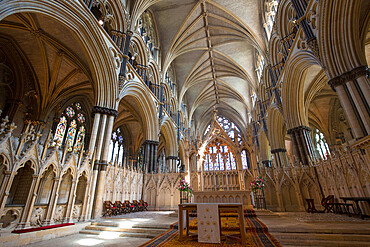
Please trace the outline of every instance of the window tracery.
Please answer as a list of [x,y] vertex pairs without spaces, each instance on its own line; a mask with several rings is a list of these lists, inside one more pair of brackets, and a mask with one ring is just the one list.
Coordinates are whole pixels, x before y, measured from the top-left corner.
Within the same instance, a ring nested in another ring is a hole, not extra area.
[[117,128],[116,130],[112,132],[112,134],[110,146],[111,158],[111,162],[113,162],[115,158],[116,156],[117,158],[117,162],[121,161],[121,165],[123,165],[124,161],[124,140],[122,130],[121,132],[120,128]]
[[268,39],[270,39],[273,26],[277,10],[278,4],[278,0],[266,0],[265,3],[265,21],[264,26],[267,36]]
[[233,152],[232,152],[230,147],[224,143],[221,142],[217,140],[207,145],[204,155],[203,168],[204,171],[225,171],[236,170],[237,168]]
[[240,145],[242,144],[242,137],[239,129],[234,123],[223,117],[219,116],[218,115],[217,120],[220,125],[225,131],[233,142]]
[[324,160],[326,160],[330,154],[329,146],[328,145],[323,134],[317,129],[316,129],[314,134],[315,146],[316,149],[320,155],[320,157]]
[[56,146],[59,147],[66,144],[69,152],[73,151],[77,152],[81,151],[84,145],[86,130],[85,124],[86,118],[82,112],[82,108],[80,103],[76,102],[68,106],[65,110],[60,118],[56,128],[53,140],[52,146]]

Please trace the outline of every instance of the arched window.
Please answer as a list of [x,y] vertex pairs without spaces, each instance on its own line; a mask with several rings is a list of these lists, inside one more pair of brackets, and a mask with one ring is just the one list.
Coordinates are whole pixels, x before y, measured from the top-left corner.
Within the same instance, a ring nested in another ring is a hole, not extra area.
[[123,166],[124,162],[124,145],[123,141],[124,139],[121,131],[120,128],[117,128],[116,130],[112,132],[112,136],[110,146],[111,158],[111,162],[113,162],[117,156],[117,160],[118,164],[120,161]]
[[264,57],[259,53],[261,52],[256,51],[256,62],[255,64],[257,77],[259,82],[261,82],[261,79],[264,66],[265,62]]
[[81,104],[77,102],[72,104],[66,108],[62,115],[56,128],[53,141],[52,146],[56,146],[59,147],[66,144],[69,152],[73,151],[77,152],[83,149],[85,137],[86,129],[85,125],[86,119],[83,113],[82,114],[82,109]]
[[229,146],[217,140],[208,145],[205,151],[204,159],[203,164],[203,170],[206,171],[221,171],[236,170],[236,164],[233,153],[232,152]]
[[315,147],[319,154],[322,159],[326,160],[330,154],[329,146],[328,145],[324,137],[323,133],[321,133],[317,128],[314,133]]
[[241,155],[242,164],[243,170],[249,169],[250,167],[250,163],[248,154],[246,150],[242,150]]
[[264,26],[267,36],[268,39],[270,39],[271,34],[275,18],[277,10],[278,4],[278,0],[265,0],[265,22]]
[[240,145],[242,144],[242,136],[241,136],[239,128],[232,122],[225,118],[218,115],[217,120],[220,125],[225,131],[233,142]]

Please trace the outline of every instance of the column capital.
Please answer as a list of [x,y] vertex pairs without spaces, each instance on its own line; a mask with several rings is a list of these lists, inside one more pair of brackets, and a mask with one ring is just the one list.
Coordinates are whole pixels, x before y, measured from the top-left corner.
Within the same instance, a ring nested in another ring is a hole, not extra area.
[[310,129],[308,126],[300,125],[302,126],[298,126],[287,130],[287,134],[292,134],[296,132],[298,132],[302,130],[311,131],[311,127]]
[[158,145],[159,145],[159,141],[149,140],[145,140],[143,143],[143,145],[149,144]]
[[288,151],[284,148],[278,148],[276,149],[272,149],[271,152],[272,154],[282,152],[286,152]]
[[167,155],[166,160],[177,160],[180,158],[177,156],[168,156]]
[[351,81],[363,76],[370,76],[370,72],[369,68],[365,65],[364,66],[360,66],[342,74],[329,80],[328,83],[334,91],[336,87],[344,84],[349,81]]
[[116,117],[118,116],[118,114],[117,110],[104,107],[98,106],[94,106],[92,110],[92,115],[94,115],[96,113],[104,114]]

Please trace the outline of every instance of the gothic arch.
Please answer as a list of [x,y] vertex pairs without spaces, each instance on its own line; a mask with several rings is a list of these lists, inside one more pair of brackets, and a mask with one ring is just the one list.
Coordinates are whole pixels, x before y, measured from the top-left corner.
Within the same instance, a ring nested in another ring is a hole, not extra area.
[[28,0],[30,1],[4,2],[0,6],[0,20],[1,20],[13,14],[26,12],[43,14],[60,23],[72,32],[78,40],[88,58],[89,66],[93,80],[94,95],[95,99],[95,104],[103,107],[114,108],[116,104],[115,100],[117,93],[117,72],[111,68],[116,68],[114,61],[110,52],[110,47],[107,47],[103,37],[94,30],[99,29],[98,23],[89,19],[91,15],[84,6],[74,4],[70,4],[67,9],[62,3],[53,1],[48,1]]
[[161,133],[163,134],[166,141],[166,145],[165,147],[167,152],[169,156],[177,156],[177,139],[176,134],[177,132],[175,127],[172,121],[169,117],[165,116],[163,120],[163,122],[161,126]]
[[308,68],[314,65],[321,65],[311,52],[303,51],[290,58],[288,63],[284,66],[289,69],[285,72],[283,80],[282,95],[283,111],[285,116],[287,127],[288,129],[299,126],[308,126],[308,119],[306,115],[305,94],[304,96],[306,72]]
[[136,103],[138,104],[142,122],[143,122],[143,129],[145,130],[144,137],[145,140],[158,140],[158,132],[159,128],[158,124],[157,109],[155,104],[152,99],[151,95],[146,87],[146,85],[141,82],[134,81],[130,81],[125,84],[120,93],[119,100],[120,101],[126,97],[133,97]]

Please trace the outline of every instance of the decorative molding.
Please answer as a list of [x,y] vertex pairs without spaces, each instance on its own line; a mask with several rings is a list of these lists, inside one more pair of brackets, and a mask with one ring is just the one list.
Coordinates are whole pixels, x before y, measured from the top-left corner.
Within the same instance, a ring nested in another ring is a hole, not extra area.
[[306,126],[302,125],[302,126],[295,127],[287,130],[287,134],[292,134],[296,132],[303,131],[301,130],[311,131],[311,128],[310,128]]
[[370,76],[370,72],[369,68],[365,65],[366,66],[362,66],[355,68],[348,72],[343,73],[343,74],[338,76],[331,79],[328,83],[334,91],[336,87],[344,84],[348,82],[356,79],[360,77],[365,76],[369,77]]
[[174,160],[178,160],[180,158],[177,156],[168,156],[167,155],[166,160],[170,160],[170,159]]
[[116,117],[118,116],[118,114],[117,110],[99,106],[94,106],[92,110],[92,115],[94,115],[96,113],[104,114]]
[[284,148],[279,148],[271,150],[271,152],[272,154],[282,152],[286,152],[288,151]]

